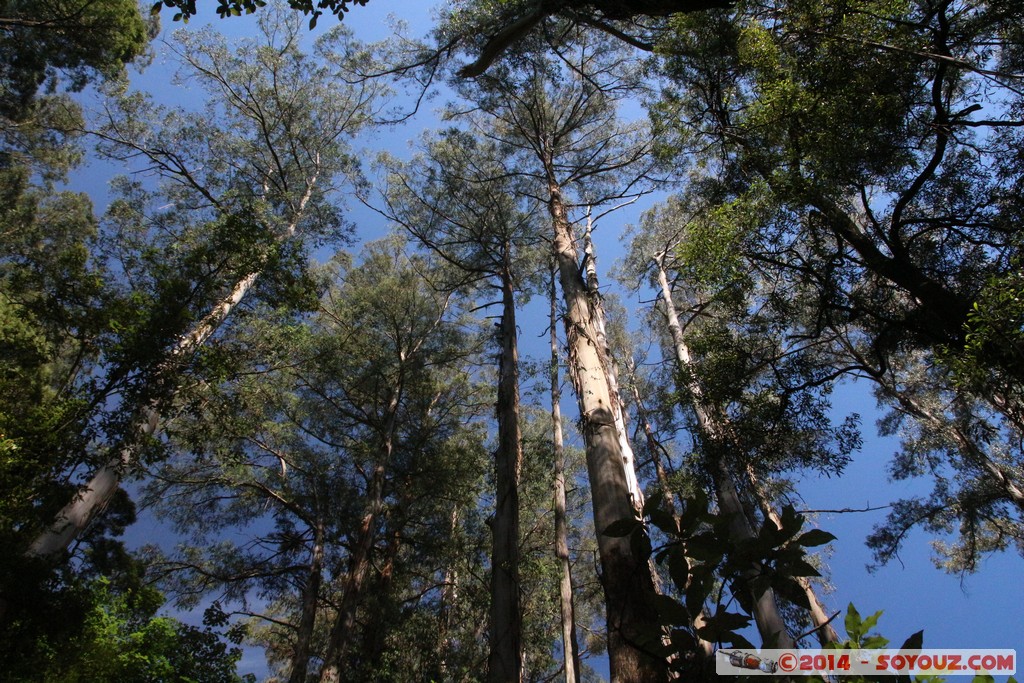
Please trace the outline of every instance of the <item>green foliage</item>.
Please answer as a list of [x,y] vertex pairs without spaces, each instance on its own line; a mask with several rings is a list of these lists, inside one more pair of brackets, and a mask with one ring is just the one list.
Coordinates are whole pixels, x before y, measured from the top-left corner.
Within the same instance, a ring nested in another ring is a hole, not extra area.
[[190,626],[170,617],[156,615],[164,600],[160,593],[132,578],[131,571],[115,573],[115,578],[78,579],[56,591],[51,588],[18,597],[9,604],[6,626],[15,637],[7,638],[0,650],[0,662],[4,663],[0,680],[13,683],[36,681],[40,683],[86,682],[111,683],[244,683],[235,670],[242,651],[228,648],[214,631]]
[[101,400],[90,376],[95,369],[101,333],[110,316],[104,305],[103,267],[92,257],[98,231],[86,196],[68,192],[48,193],[45,187],[34,187],[29,181],[29,168],[15,165],[0,174],[0,191],[10,202],[0,221],[0,434],[0,491],[0,542],[16,543],[39,528],[39,523],[68,493],[61,476],[88,461],[88,444],[97,434],[97,424],[90,422],[92,402]]
[[[809,607],[805,593],[795,579],[820,575],[806,559],[806,549],[830,543],[836,537],[816,528],[800,534],[806,520],[788,505],[783,511],[781,528],[767,519],[755,537],[736,542],[729,528],[733,521],[729,516],[711,510],[706,496],[699,495],[683,500],[681,515],[676,517],[663,510],[663,498],[660,494],[649,497],[643,508],[644,519],[620,520],[605,530],[606,534],[629,537],[639,547],[651,548],[652,541],[644,520],[663,534],[664,541],[649,551],[659,565],[666,567],[678,599],[669,595],[658,596],[655,606],[661,625],[672,630],[672,645],[658,644],[661,632],[646,634],[649,647],[657,647],[665,656],[678,655],[673,661],[682,671],[701,665],[696,654],[696,638],[734,647],[753,647],[741,631],[751,624],[755,601],[769,589],[805,607]],[[700,628],[694,628],[693,621],[710,602],[714,609]]]
[[107,584],[101,581],[93,588],[94,602],[85,620],[82,633],[77,642],[67,644],[77,651],[76,660],[43,678],[47,681],[101,681],[133,683],[165,682],[170,683],[233,683],[241,681],[234,670],[242,651],[235,649],[229,650],[213,632],[188,626],[168,617],[155,616],[155,609],[163,601],[159,595],[144,589],[140,596],[112,595]]
[[[1024,429],[1019,258],[1021,139],[1016,127],[1022,102],[1009,73],[993,78],[986,70],[994,63],[1014,64],[1020,52],[1012,39],[1022,18],[1020,7],[998,2],[979,2],[968,12],[902,1],[866,0],[836,3],[804,1],[737,5],[736,11],[677,16],[659,44],[660,72],[670,80],[653,111],[661,155],[697,172],[682,206],[690,224],[673,269],[713,285],[711,291],[684,294],[691,306],[706,306],[708,299],[748,287],[747,311],[774,308],[794,324],[785,334],[815,343],[836,375],[856,366],[876,383],[880,400],[893,411],[885,423],[887,433],[900,435],[903,445],[890,470],[897,479],[928,474],[935,482],[929,496],[901,502],[871,538],[881,560],[888,559],[915,523],[946,537],[935,543],[949,571],[972,570],[985,552],[1020,546],[1020,435]],[[732,345],[696,373],[704,382],[718,370],[743,366]],[[747,403],[760,415],[771,415],[772,395],[764,392]],[[721,330],[702,332],[709,349],[723,348]],[[752,221],[743,210],[752,195],[762,200]],[[769,442],[786,444],[785,436],[775,432]]]
[[142,18],[136,0],[106,0],[99,2],[84,0],[36,0],[29,2],[5,3],[0,23],[0,114],[12,120],[21,120],[29,117],[36,94],[41,88],[48,92],[55,91],[60,75],[67,79],[66,87],[78,91],[97,77],[110,78],[122,73],[125,65],[140,56],[148,44],[151,29]]
[[[302,587],[321,580],[315,605],[318,626],[309,657],[323,657],[325,632],[332,627],[333,603],[346,588],[346,567],[368,511],[376,511],[369,573],[358,603],[358,623],[343,663],[348,677],[386,681],[427,680],[447,664],[451,670],[470,670],[481,649],[474,631],[487,588],[472,573],[486,555],[486,528],[476,502],[482,491],[485,458],[484,431],[477,422],[480,390],[470,376],[479,342],[461,316],[458,295],[431,286],[444,280],[427,257],[407,254],[403,240],[395,238],[371,244],[354,264],[341,257],[328,270],[330,286],[317,312],[261,308],[237,318],[233,333],[204,349],[199,362],[221,379],[181,392],[184,413],[169,431],[175,450],[146,495],[189,541],[164,557],[154,552],[153,561],[168,569],[163,582],[188,607],[214,591],[221,599],[209,615],[219,623],[245,624],[247,641],[266,647],[273,666],[287,673],[295,652],[296,628],[305,610]],[[239,620],[235,611],[254,594],[265,596],[272,621]],[[443,584],[447,575],[459,576],[457,605]],[[317,571],[310,566],[316,538],[323,546],[323,563]],[[439,644],[439,629],[451,628],[451,648]],[[252,542],[224,541],[227,530]]]
[[[298,0],[288,0],[289,7],[311,17],[308,24],[310,29],[315,27],[319,18],[326,10],[339,19],[343,18],[345,13],[349,11],[351,6],[365,6],[369,0]],[[217,13],[220,18],[250,14],[267,5],[267,0],[218,0]],[[177,10],[173,17],[174,21],[186,21],[197,13],[196,0],[162,0],[151,7],[151,14],[158,14],[164,7]]]
[[964,388],[978,393],[995,388],[1003,395],[1017,402],[1024,391],[1024,378],[1016,371],[1024,365],[1024,276],[1017,267],[1004,274],[990,278],[967,314],[963,348],[945,348],[940,357],[953,373],[956,383]]

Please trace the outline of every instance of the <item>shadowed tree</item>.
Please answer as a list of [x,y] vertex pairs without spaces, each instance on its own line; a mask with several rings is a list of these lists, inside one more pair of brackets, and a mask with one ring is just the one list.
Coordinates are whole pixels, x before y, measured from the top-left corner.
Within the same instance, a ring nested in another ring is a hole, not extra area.
[[495,455],[495,512],[490,525],[493,533],[489,681],[519,681],[522,677],[522,622],[519,571],[519,489],[523,455],[519,385],[519,365],[516,294],[536,268],[537,248],[529,245],[535,233],[536,203],[525,199],[513,176],[506,175],[497,160],[501,153],[497,146],[454,129],[426,142],[426,151],[412,162],[401,167],[391,162],[386,213],[457,271],[455,276],[487,295],[496,292],[501,311],[495,334],[499,346],[496,418],[499,439]]
[[108,382],[121,392],[108,459],[31,545],[29,555],[55,560],[106,504],[124,476],[138,464],[140,451],[155,439],[181,373],[263,275],[267,293],[283,293],[301,268],[299,255],[310,241],[344,238],[348,231],[333,201],[340,181],[354,170],[345,141],[371,118],[378,85],[326,90],[345,69],[345,60],[354,48],[343,34],[328,35],[320,44],[316,58],[300,54],[295,43],[299,28],[275,13],[263,16],[263,39],[242,42],[232,53],[223,39],[211,33],[179,36],[179,54],[186,74],[211,93],[209,108],[205,115],[163,111],[136,95],[126,95],[110,105],[108,122],[97,132],[109,157],[142,161],[164,181],[160,190],[151,193],[135,183],[121,183],[121,195],[108,214],[112,257],[124,264],[125,285],[138,308],[136,320],[124,326],[116,347],[108,351]]

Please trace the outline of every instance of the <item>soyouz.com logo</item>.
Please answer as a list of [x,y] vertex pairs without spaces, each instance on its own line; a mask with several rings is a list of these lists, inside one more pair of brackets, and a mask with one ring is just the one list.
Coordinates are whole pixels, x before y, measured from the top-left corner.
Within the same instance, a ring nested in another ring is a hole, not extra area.
[[835,676],[850,675],[894,676],[899,675],[1012,675],[1016,673],[1016,651],[1011,649],[991,649],[981,650],[949,649],[907,650],[885,649],[837,650],[807,649],[803,650],[771,649],[756,651],[740,649],[721,649],[716,654],[716,673],[723,675],[797,675],[820,674]]

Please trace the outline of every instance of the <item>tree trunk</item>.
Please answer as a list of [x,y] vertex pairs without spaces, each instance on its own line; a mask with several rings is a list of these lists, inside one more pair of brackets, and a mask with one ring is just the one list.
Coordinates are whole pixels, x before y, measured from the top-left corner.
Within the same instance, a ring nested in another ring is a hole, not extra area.
[[634,507],[639,514],[643,506],[643,494],[636,475],[634,454],[628,438],[627,416],[624,409],[618,383],[618,368],[611,351],[607,335],[607,326],[599,286],[596,264],[596,254],[592,239],[593,223],[588,212],[584,236],[584,257],[587,283],[598,341],[606,362],[606,370],[613,415],[622,453],[625,475]]
[[[631,382],[630,385],[637,410],[638,418],[642,424],[652,461],[655,467],[657,481],[661,487],[665,504],[669,512],[678,522],[679,512],[676,505],[676,501],[669,482],[666,469],[661,458],[663,448],[657,439],[635,382]],[[714,644],[698,636],[697,641],[700,653],[706,661],[710,661],[714,655]],[[699,629],[707,623],[707,615],[703,609],[694,618],[694,628]]]
[[[459,576],[458,571],[455,567],[455,560],[450,559],[445,569],[439,609],[438,644],[438,666],[442,679],[447,680],[447,658],[452,646],[449,635],[453,619],[453,607],[459,597]],[[458,508],[452,508],[450,520],[450,536],[454,537],[458,524]]]
[[[818,598],[811,581],[806,577],[795,577],[804,592],[810,605],[810,613],[813,625],[817,628],[815,632],[820,644],[824,646],[830,643],[840,643],[839,635],[830,624],[828,615]],[[782,519],[774,507],[758,476],[754,471],[752,466],[748,464],[746,468],[751,490],[752,490],[765,517],[775,523],[778,529],[782,529]]]
[[565,475],[565,456],[560,407],[561,394],[559,383],[559,356],[556,324],[557,320],[557,309],[555,295],[555,272],[553,268],[550,291],[550,335],[551,355],[550,366],[552,434],[554,450],[555,473],[554,480],[554,503],[555,549],[560,571],[560,585],[559,590],[563,652],[563,664],[566,683],[579,683],[580,659],[576,629],[570,556],[568,544]]
[[596,315],[580,270],[579,260],[560,187],[554,177],[553,166],[549,157],[546,162],[549,195],[548,206],[554,233],[553,246],[566,308],[565,321],[569,372],[578,400],[582,433],[585,439],[588,471],[607,611],[609,660],[612,680],[623,683],[663,681],[668,677],[665,660],[644,652],[640,640],[657,633],[659,627],[648,598],[656,592],[646,557],[635,556],[628,538],[607,537],[603,531],[615,521],[634,518],[635,510],[624,468],[623,456],[613,414],[614,406],[609,392],[607,362],[598,338]]
[[[402,528],[405,523],[399,524],[392,518],[393,527],[389,532],[384,551],[378,580],[373,589],[375,593],[383,598],[385,606],[387,605],[393,589],[395,565],[402,546]],[[387,637],[395,621],[388,612],[389,616],[375,619],[368,625],[368,633],[365,639],[364,652],[367,671],[378,670],[382,661],[387,644]],[[400,504],[403,510],[408,503],[407,497]]]
[[322,574],[324,554],[324,533],[322,521],[318,519],[314,532],[314,538],[306,584],[303,589],[302,596],[301,612],[288,683],[306,683],[313,634],[315,626],[320,587],[322,582]]
[[[663,448],[656,437],[647,412],[635,382],[630,381],[630,387],[638,417],[645,434],[645,438],[652,462],[655,468],[655,474],[665,502],[670,512],[674,515],[676,514],[676,504],[675,497],[668,479],[668,473],[662,460]],[[631,373],[633,368],[628,368]]]
[[[699,430],[710,448],[705,457],[707,472],[713,482],[719,507],[722,513],[730,518],[730,533],[734,541],[742,541],[755,537],[748,521],[739,496],[735,478],[724,459],[721,450],[729,447],[735,441],[731,437],[727,419],[712,405],[708,405],[700,385],[693,379],[691,356],[676,313],[671,292],[661,258],[656,258],[659,284],[665,304],[665,315],[675,349],[678,373],[691,397],[692,408],[696,416]],[[791,648],[795,644],[787,631],[772,590],[768,589],[758,598],[754,599],[754,615],[759,633],[765,642],[774,642],[774,647]],[[754,567],[748,573],[751,578],[757,574],[760,568]]]
[[522,656],[521,615],[519,587],[519,483],[522,460],[522,443],[519,419],[518,356],[514,292],[511,275],[506,268],[501,277],[503,311],[499,331],[501,346],[499,369],[497,411],[498,445],[495,458],[496,504],[491,528],[493,536],[491,574],[490,645],[488,681],[492,683],[520,683],[522,672]]
[[[749,523],[738,494],[735,478],[721,457],[713,455],[707,458],[708,473],[713,480],[720,511],[730,518],[730,534],[734,541],[744,541],[754,538],[755,534]],[[784,648],[791,648],[796,645],[788,632],[778,606],[773,590],[769,588],[761,596],[754,599],[754,616],[758,631],[764,643],[774,643],[771,647]],[[758,575],[760,568],[755,566],[744,574],[744,578],[752,579]]]
[[371,565],[372,552],[376,538],[376,527],[379,519],[384,510],[384,493],[387,470],[394,448],[394,439],[397,428],[397,416],[402,388],[400,384],[395,388],[389,401],[381,448],[367,487],[367,500],[364,514],[360,524],[356,542],[351,551],[348,571],[344,580],[341,603],[338,608],[328,639],[328,646],[320,676],[320,683],[338,683],[341,679],[341,665],[355,627],[357,609],[361,601]]
[[[135,465],[137,450],[141,441],[153,437],[158,433],[161,419],[159,403],[154,402],[141,409],[133,434],[129,435],[117,454],[93,474],[90,480],[58,514],[53,523],[34,540],[27,551],[26,555],[53,561],[72,544],[107,505],[118,488],[125,473]],[[250,290],[260,275],[258,271],[247,275],[235,283],[231,291],[189,331],[182,335],[159,363],[154,374],[154,382],[169,383],[172,392],[176,381],[174,376],[182,360],[195,353],[220,326]],[[315,174],[307,184],[306,192],[300,200],[290,223],[277,240],[286,241],[295,235],[298,225],[318,179]]]

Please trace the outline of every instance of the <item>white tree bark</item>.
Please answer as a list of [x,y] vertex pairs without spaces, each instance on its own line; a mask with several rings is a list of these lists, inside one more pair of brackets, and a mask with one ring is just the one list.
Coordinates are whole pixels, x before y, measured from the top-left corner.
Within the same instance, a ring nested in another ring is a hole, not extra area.
[[629,442],[627,420],[618,384],[618,369],[608,341],[606,321],[600,293],[596,264],[596,253],[592,239],[593,222],[588,212],[584,235],[584,257],[587,276],[587,284],[593,304],[594,321],[598,341],[601,345],[607,362],[607,376],[614,420],[619,439],[624,471],[634,507],[639,513],[643,506],[644,498],[636,473],[634,453]]
[[596,323],[597,314],[580,270],[580,263],[560,186],[555,178],[553,162],[548,156],[544,164],[548,182],[548,206],[554,234],[553,246],[566,309],[565,319],[569,374],[578,400],[582,430],[585,440],[594,519],[602,568],[607,613],[609,657],[612,680],[624,683],[651,683],[667,680],[666,663],[646,653],[634,644],[644,630],[657,627],[654,611],[646,599],[655,593],[654,581],[646,559],[635,556],[628,538],[611,537],[602,533],[614,522],[635,517],[636,511],[625,472],[620,440],[614,417],[614,404],[608,383],[608,365]]
[[[668,475],[661,458],[661,447],[655,436],[653,427],[649,420],[641,397],[635,382],[630,382],[632,393],[639,419],[642,423],[652,460],[655,467],[656,475],[668,510],[678,523],[679,516],[677,511],[675,498],[668,479]],[[700,651],[707,661],[714,656],[714,644],[698,636],[697,641]],[[698,630],[707,624],[707,616],[703,608],[693,619],[694,628]],[[631,375],[633,370],[627,368]]]
[[[139,414],[134,431],[113,457],[92,475],[91,479],[57,515],[53,523],[34,540],[27,551],[26,555],[53,561],[81,535],[91,522],[107,505],[120,485],[123,476],[135,466],[139,445],[146,439],[155,437],[160,429],[161,416],[159,404],[152,403],[138,410]],[[175,375],[181,362],[197,351],[214,333],[249,292],[261,273],[257,271],[247,275],[235,283],[230,292],[168,350],[154,373],[154,381],[176,383]],[[305,191],[290,221],[277,239],[282,242],[293,238],[319,177],[318,170],[307,182]]]
[[[710,442],[726,445],[732,442],[727,418],[705,400],[702,388],[693,378],[693,368],[692,359],[674,306],[671,289],[663,265],[663,254],[655,258],[660,289],[665,305],[665,316],[673,342],[679,372],[687,383],[686,387],[692,398],[692,407],[697,418],[699,428]],[[735,540],[741,541],[754,537],[754,532],[749,523],[740,499],[735,478],[727,465],[719,455],[708,457],[708,474],[714,482],[719,507],[722,513],[730,517],[730,533]],[[755,602],[754,616],[759,633],[765,642],[775,642],[775,647],[790,648],[795,644],[787,630],[776,601],[774,591],[767,589]]]

